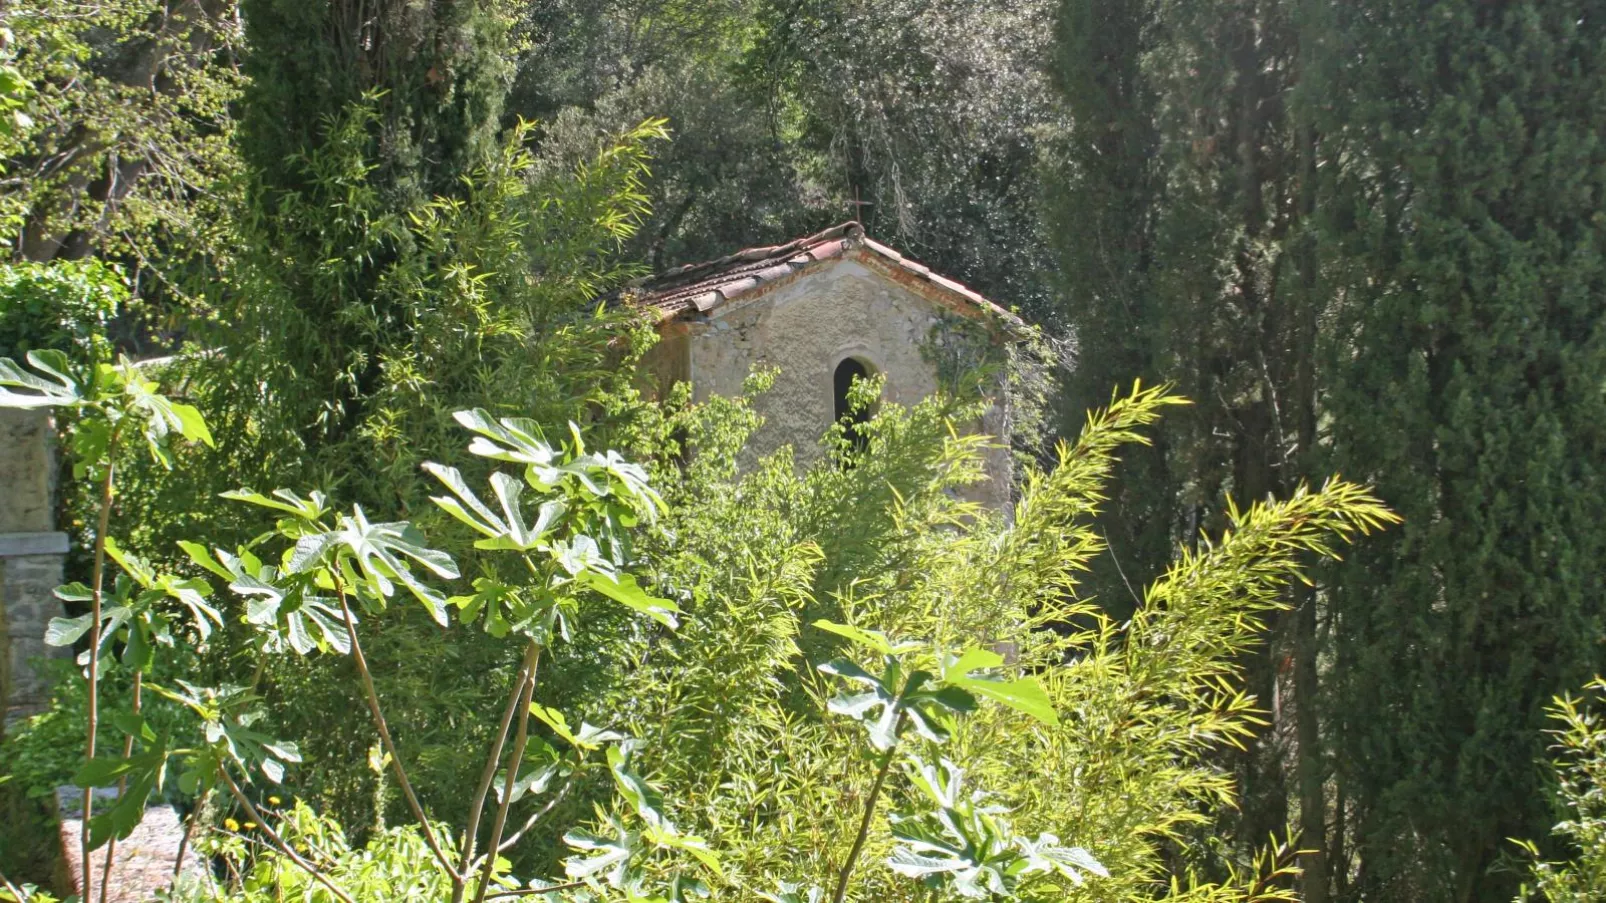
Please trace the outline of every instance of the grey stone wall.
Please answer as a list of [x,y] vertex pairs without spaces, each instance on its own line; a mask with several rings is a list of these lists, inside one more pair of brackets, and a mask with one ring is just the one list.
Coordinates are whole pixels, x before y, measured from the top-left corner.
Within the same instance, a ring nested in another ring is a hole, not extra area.
[[[54,597],[53,590],[62,583],[63,553],[6,556],[0,559],[0,597],[4,604],[4,640],[7,674],[6,708],[29,708],[47,701],[49,686],[34,665],[38,660],[61,656],[65,651],[46,646],[43,638],[49,620],[63,614],[61,603]],[[60,539],[53,545],[65,552],[66,538],[63,533],[33,535]],[[0,536],[0,553],[4,552],[9,536]]]
[[52,591],[60,584],[68,537],[54,529],[55,475],[54,426],[48,412],[38,411],[0,410],[0,670],[0,710],[23,709],[45,702],[49,688],[33,665],[36,660],[64,653],[44,645],[43,636],[49,620],[64,613]]
[[0,533],[49,531],[54,529],[55,462],[52,420],[47,411],[0,409]]

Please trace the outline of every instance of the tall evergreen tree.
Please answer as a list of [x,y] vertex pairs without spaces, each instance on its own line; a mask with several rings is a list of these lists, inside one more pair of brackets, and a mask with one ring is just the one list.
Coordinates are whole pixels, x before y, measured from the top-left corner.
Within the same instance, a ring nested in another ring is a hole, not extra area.
[[[1104,3],[1076,0],[1062,4],[1057,23],[1052,84],[1067,109],[1068,129],[1052,137],[1049,180],[1053,193],[1042,214],[1059,266],[1055,314],[1060,328],[1073,332],[1074,364],[1066,371],[1060,408],[1069,417],[1103,403],[1114,385],[1136,378],[1160,381],[1159,344],[1152,285],[1156,224],[1164,180],[1155,159],[1160,137],[1153,118],[1158,97],[1141,62],[1159,28],[1152,3],[1140,0]],[[1158,436],[1154,446],[1127,450],[1121,465],[1124,474],[1101,522],[1114,553],[1097,561],[1091,582],[1107,607],[1123,610],[1131,603],[1129,586],[1142,586],[1164,567],[1174,533],[1176,488],[1166,469],[1167,436]],[[1081,424],[1067,420],[1060,431],[1072,434]]]
[[[245,166],[245,198],[214,321],[203,336],[220,354],[186,364],[221,447],[180,487],[191,499],[238,486],[313,486],[343,503],[402,513],[432,538],[446,516],[427,500],[439,485],[419,467],[424,460],[465,461],[454,411],[479,407],[533,418],[560,436],[569,420],[609,420],[631,404],[627,371],[616,366],[632,335],[621,317],[591,318],[596,291],[621,275],[616,253],[645,214],[642,190],[649,141],[664,137],[658,122],[639,124],[569,168],[544,168],[533,158],[529,129],[500,123],[518,18],[503,0],[245,0],[243,7],[250,55],[238,135]],[[432,728],[398,739],[418,770],[423,806],[449,806],[495,726],[479,717],[520,670],[501,644],[468,640],[442,647],[437,622],[416,608],[370,619],[369,659],[398,665],[377,692]],[[400,798],[386,798],[364,765],[365,732],[330,728],[326,714],[350,705],[330,671],[349,666],[336,658],[294,662],[274,657],[264,667],[263,696],[275,722],[319,763],[305,773],[310,795],[353,827],[378,823]],[[593,424],[587,438],[611,444],[610,424]],[[450,551],[464,563],[477,553],[465,545]],[[173,548],[169,537],[151,537],[151,548]],[[232,523],[204,531],[226,536]]]
[[1272,723],[1240,769],[1247,804],[1235,830],[1246,841],[1297,814],[1306,849],[1305,898],[1457,901],[1510,899],[1515,875],[1496,868],[1508,836],[1544,836],[1548,820],[1540,766],[1544,700],[1602,667],[1603,534],[1594,522],[1603,481],[1602,385],[1606,383],[1602,247],[1603,27],[1581,3],[1285,0],[1094,3],[1063,2],[1056,79],[1075,119],[1055,161],[1059,191],[1049,201],[1067,317],[1079,344],[1072,405],[1131,376],[1171,380],[1199,403],[1165,447],[1126,466],[1148,471],[1142,488],[1114,501],[1104,524],[1121,567],[1094,576],[1109,600],[1160,565],[1165,532],[1193,532],[1201,506],[1219,492],[1250,499],[1328,467],[1373,479],[1407,517],[1407,528],[1329,575],[1274,632],[1272,653],[1247,674]]
[[[455,0],[424,4],[393,0],[246,0],[240,5],[250,51],[243,66],[249,79],[241,104],[239,144],[246,170],[247,193],[237,291],[224,306],[226,327],[217,338],[246,371],[266,374],[282,424],[312,450],[346,440],[361,429],[390,353],[408,340],[416,320],[399,295],[395,270],[418,249],[409,222],[432,197],[461,197],[465,178],[499,154],[500,116],[512,75],[512,17],[497,0]],[[214,404],[221,410],[263,415],[247,397]]]
[[[1106,566],[1092,577],[1107,605],[1118,612],[1130,606],[1131,589],[1165,566],[1172,540],[1193,541],[1224,494],[1244,503],[1291,490],[1308,475],[1316,439],[1314,341],[1323,301],[1314,289],[1315,264],[1310,235],[1316,139],[1303,106],[1321,72],[1302,42],[1303,5],[1293,0],[1123,0],[1065,0],[1061,7],[1055,81],[1073,121],[1051,161],[1057,187],[1045,212],[1058,255],[1064,316],[1077,350],[1063,409],[1071,412],[1133,377],[1174,382],[1194,402],[1159,447],[1126,461],[1125,488],[1101,521],[1112,548]],[[1276,623],[1246,672],[1251,689],[1270,714],[1270,725],[1236,761],[1245,799],[1230,831],[1251,843],[1284,829],[1299,798],[1303,846],[1318,851],[1305,859],[1307,898],[1323,900],[1326,835],[1325,768],[1317,706],[1317,594],[1306,593],[1293,613]]]
[[449,0],[424,4],[393,0],[374,3],[346,0],[242,0],[241,9],[250,50],[243,67],[250,78],[242,104],[241,149],[266,204],[272,204],[272,192],[306,189],[310,178],[299,159],[326,141],[331,119],[369,97],[378,114],[366,132],[375,169],[369,181],[405,201],[458,191],[458,180],[493,149],[513,72],[513,11],[503,0]]
[[1509,901],[1518,876],[1496,865],[1513,837],[1545,837],[1551,823],[1541,765],[1545,702],[1606,665],[1606,532],[1600,515],[1606,491],[1606,64],[1606,21],[1592,0],[1512,0],[1478,3],[1371,0],[1338,6],[1345,66],[1326,129],[1335,146],[1357,163],[1334,170],[1324,231],[1329,289],[1343,304],[1331,341],[1329,413],[1336,467],[1370,481],[1406,517],[1404,528],[1352,558],[1335,586],[1344,744],[1339,783],[1355,826],[1353,899],[1415,901]]

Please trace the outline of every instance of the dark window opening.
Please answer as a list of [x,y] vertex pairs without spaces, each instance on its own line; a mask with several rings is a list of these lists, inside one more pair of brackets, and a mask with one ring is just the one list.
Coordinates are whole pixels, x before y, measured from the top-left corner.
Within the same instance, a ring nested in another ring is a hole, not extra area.
[[849,358],[842,361],[835,370],[834,377],[835,420],[839,422],[846,421],[846,431],[855,452],[862,452],[868,443],[868,437],[861,427],[870,419],[871,413],[867,406],[854,409],[850,406],[849,395],[855,379],[867,380],[870,374],[865,365],[857,360]]

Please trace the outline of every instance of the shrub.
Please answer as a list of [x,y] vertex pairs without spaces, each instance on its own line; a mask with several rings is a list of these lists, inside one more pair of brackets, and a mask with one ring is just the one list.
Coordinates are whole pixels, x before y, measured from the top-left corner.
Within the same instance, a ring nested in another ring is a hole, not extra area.
[[[273,739],[252,683],[144,685],[189,711],[205,740],[183,747],[141,711],[104,713],[124,736],[122,753],[90,759],[75,782],[126,786],[120,805],[87,821],[86,848],[126,834],[174,767],[183,794],[229,800],[245,846],[232,850],[233,892],[294,890],[351,901],[358,881],[376,898],[528,892],[675,901],[706,893],[788,899],[1147,898],[1164,879],[1155,844],[1231,799],[1231,780],[1207,766],[1204,754],[1249,732],[1252,706],[1229,682],[1304,551],[1330,555],[1329,545],[1392,519],[1364,490],[1342,482],[1230,513],[1232,531],[1179,560],[1130,622],[1116,625],[1076,594],[1076,576],[1101,546],[1089,523],[1118,450],[1176,400],[1140,388],[1097,415],[1051,471],[1031,474],[1009,522],[949,491],[979,477],[978,439],[952,428],[975,412],[940,397],[908,409],[887,403],[864,430],[864,450],[839,427],[826,439],[832,458],[800,475],[784,450],[742,473],[731,462],[757,420],[742,399],[686,408],[642,429],[690,440],[684,471],[659,470],[665,498],[619,453],[589,451],[577,427],[563,444],[548,443],[536,422],[460,411],[473,454],[496,464],[485,496],[455,466],[426,465],[444,490],[433,502],[477,536],[472,586],[461,586],[462,567],[409,524],[335,512],[321,494],[230,492],[278,518],[271,533],[234,550],[185,544],[202,577],[156,571],[103,536],[96,550],[120,571],[113,589],[65,586],[62,596],[95,601],[90,614],[51,627],[56,643],[88,637],[87,672],[126,667],[136,693],[165,645],[204,643],[221,623],[244,630],[261,658],[341,656],[373,721],[371,768],[388,773],[414,824],[376,831],[359,854],[338,828],[300,805],[275,810],[275,787],[302,758],[295,744]],[[460,833],[447,829],[419,799],[360,641],[403,598],[445,627],[454,620],[524,651]],[[129,369],[104,368],[87,388],[63,376],[61,362],[34,354],[37,377],[6,363],[13,403],[74,405],[84,411],[73,446],[104,479],[104,424],[140,424],[153,454],[165,461],[168,437],[209,438],[197,412],[159,397]],[[1275,856],[1226,884],[1173,888],[1198,899],[1281,899],[1286,863]],[[565,713],[545,691],[549,663],[560,681],[579,672],[604,676]],[[214,580],[227,584],[235,602],[213,603]],[[519,872],[504,854],[534,848]]]
[[1555,826],[1554,833],[1578,854],[1567,862],[1540,861],[1538,847],[1529,841],[1519,843],[1534,860],[1529,881],[1522,887],[1518,900],[1551,903],[1592,903],[1606,898],[1606,724],[1599,704],[1606,699],[1606,681],[1598,677],[1586,687],[1586,697],[1580,698],[1568,695],[1555,698],[1550,713],[1559,726],[1553,733],[1556,739],[1554,767],[1558,783],[1558,799],[1567,816]]
[[22,358],[29,350],[52,349],[68,353],[79,359],[100,360],[108,356],[107,326],[130,296],[120,271],[96,259],[49,263],[13,263],[0,268],[0,357]]

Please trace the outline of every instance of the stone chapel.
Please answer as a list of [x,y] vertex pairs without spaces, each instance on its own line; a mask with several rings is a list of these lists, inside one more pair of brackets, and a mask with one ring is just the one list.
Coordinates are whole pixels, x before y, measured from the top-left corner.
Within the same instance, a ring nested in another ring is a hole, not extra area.
[[[885,376],[884,399],[907,406],[931,394],[942,385],[944,361],[961,357],[961,350],[995,352],[1024,335],[1022,320],[971,290],[867,237],[859,223],[849,222],[786,244],[746,249],[716,260],[680,267],[636,281],[621,296],[657,314],[661,339],[644,362],[660,387],[690,380],[695,398],[738,394],[752,370],[765,366],[779,370],[773,387],[756,401],[766,425],[753,437],[753,451],[760,455],[789,442],[801,463],[820,453],[818,441],[827,428],[846,413],[846,393],[855,377]],[[973,494],[974,500],[999,509],[1010,503],[1010,451],[1000,446],[987,455],[988,481]],[[977,429],[1008,442],[1009,400],[1000,376],[989,411]]]

